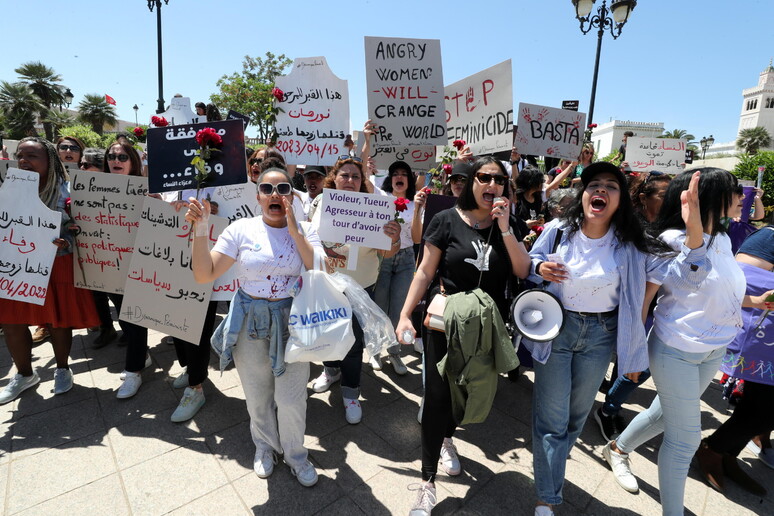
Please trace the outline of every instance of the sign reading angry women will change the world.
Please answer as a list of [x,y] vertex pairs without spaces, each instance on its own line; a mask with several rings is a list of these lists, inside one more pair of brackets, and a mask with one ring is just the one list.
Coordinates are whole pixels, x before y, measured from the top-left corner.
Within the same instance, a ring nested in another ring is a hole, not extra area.
[[524,103],[520,103],[518,110],[517,134],[514,139],[514,146],[521,155],[528,155],[543,156],[573,160],[578,159],[584,138],[586,114],[568,110]]

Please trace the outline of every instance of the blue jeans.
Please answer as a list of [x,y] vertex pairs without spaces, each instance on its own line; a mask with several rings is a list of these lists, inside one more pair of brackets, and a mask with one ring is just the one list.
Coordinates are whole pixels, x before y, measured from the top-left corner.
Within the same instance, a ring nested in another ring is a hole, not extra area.
[[604,413],[609,416],[616,415],[621,409],[622,405],[636,388],[650,378],[651,374],[649,369],[645,369],[640,375],[636,383],[622,375],[618,377],[606,395],[605,401],[602,408]]
[[535,379],[533,398],[533,467],[537,494],[540,501],[553,505],[562,503],[562,490],[565,474],[566,462],[570,451],[581,432],[594,401],[595,395],[607,369],[617,337],[617,314],[607,316],[595,315],[586,316],[567,311],[563,330],[553,342],[550,356],[545,364],[534,361]]
[[725,347],[701,353],[692,353],[679,350],[666,344],[651,331],[648,339],[650,368],[658,394],[649,408],[639,414],[619,437],[616,443],[619,450],[629,453],[645,442],[664,432],[664,438],[658,456],[659,486],[663,515],[683,515],[685,485],[690,463],[701,442],[701,419],[700,398],[716,373],[725,354]]
[[[393,327],[396,327],[400,318],[400,314],[413,278],[415,267],[415,259],[413,247],[402,249],[395,255],[382,261],[374,292],[374,301],[389,317]],[[400,353],[400,345],[396,343],[388,348],[388,353]]]

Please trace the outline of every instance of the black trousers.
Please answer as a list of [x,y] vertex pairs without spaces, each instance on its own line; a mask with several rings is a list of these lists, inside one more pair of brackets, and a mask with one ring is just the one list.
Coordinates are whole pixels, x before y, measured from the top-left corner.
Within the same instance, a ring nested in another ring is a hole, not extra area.
[[771,432],[774,428],[774,385],[760,384],[745,379],[744,388],[744,393],[731,417],[716,430],[706,441],[709,447],[716,452],[737,456],[752,437]]
[[[127,342],[127,348],[125,366],[125,371],[136,373],[143,370],[148,349],[147,339],[148,337],[148,329],[119,319],[119,324],[124,333],[124,337]],[[107,294],[110,300],[116,308],[120,317],[123,298],[123,295],[115,294]]]
[[107,293],[100,291],[92,291],[93,298],[98,316],[100,320],[101,328],[112,327],[112,320]]
[[193,386],[201,384],[208,376],[208,369],[211,349],[210,340],[213,332],[218,302],[212,300],[209,304],[202,331],[198,344],[184,341],[178,338],[173,338],[175,348],[178,360],[181,366],[186,367],[189,378],[189,386]]

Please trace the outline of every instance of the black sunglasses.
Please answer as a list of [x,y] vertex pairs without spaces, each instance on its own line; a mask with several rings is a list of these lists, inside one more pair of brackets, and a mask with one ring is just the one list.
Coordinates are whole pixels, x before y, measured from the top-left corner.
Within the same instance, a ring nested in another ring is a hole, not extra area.
[[61,144],[58,146],[58,150],[63,152],[68,151],[75,152],[79,152],[81,151],[80,147],[76,145]]
[[264,195],[272,195],[276,191],[279,195],[284,196],[290,195],[292,191],[292,187],[290,183],[284,182],[279,183],[275,185],[266,182],[258,184],[258,192]]
[[79,164],[79,167],[83,169],[83,168],[98,167],[94,164],[89,162],[83,161],[82,160]]
[[451,177],[449,181],[453,183],[463,183],[463,184],[467,182],[467,177],[465,176],[460,175],[456,175]]
[[249,163],[251,166],[254,165],[262,163],[263,159],[259,158],[252,158]]
[[126,154],[120,153],[122,154],[108,153],[107,157],[109,161],[114,161],[125,162],[129,160],[130,158],[128,154]]
[[508,178],[503,175],[495,175],[487,173],[481,172],[476,172],[475,177],[480,183],[485,184],[489,184],[493,179],[496,185],[503,186],[507,184]]
[[349,155],[341,155],[338,157],[338,161],[342,161],[351,160],[355,162],[362,163],[362,159],[358,157],[354,157]]

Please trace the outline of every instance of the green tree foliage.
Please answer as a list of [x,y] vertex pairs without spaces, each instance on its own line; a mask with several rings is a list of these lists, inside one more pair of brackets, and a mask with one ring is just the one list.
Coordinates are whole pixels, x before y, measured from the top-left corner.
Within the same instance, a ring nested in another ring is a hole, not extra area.
[[54,127],[52,123],[46,120],[49,112],[52,107],[64,104],[64,93],[66,89],[61,83],[62,78],[53,69],[38,61],[24,63],[14,71],[19,75],[19,82],[28,86],[36,97],[40,100],[41,107],[38,111],[39,116],[44,126],[46,138],[50,140],[54,139]]
[[43,123],[49,123],[53,127],[55,138],[63,127],[69,126],[75,124],[75,117],[66,111],[61,111],[55,107],[54,109],[50,109],[42,119]]
[[0,81],[0,112],[3,116],[3,123],[5,130],[5,136],[12,139],[20,139],[26,136],[36,135],[35,124],[37,114],[42,107],[38,98],[34,94],[27,84],[19,83],[10,83],[6,81]]
[[737,148],[742,150],[748,154],[756,154],[760,148],[770,147],[772,141],[771,136],[764,127],[755,127],[741,130],[736,141]]
[[59,131],[59,137],[75,137],[81,140],[88,147],[105,148],[116,139],[114,134],[103,135],[96,133],[89,125],[77,124],[61,128]]
[[112,127],[116,125],[118,121],[116,111],[114,107],[106,102],[104,95],[96,94],[86,94],[83,100],[78,104],[79,117],[81,121],[91,126],[93,131],[102,136],[105,126]]
[[763,202],[768,214],[774,208],[774,152],[770,151],[762,151],[755,154],[744,154],[738,156],[740,160],[733,172],[739,179],[753,180],[757,180],[759,166],[766,166],[762,186],[764,192]]
[[689,133],[685,130],[679,129],[675,129],[670,131],[666,131],[661,135],[657,138],[682,139],[686,140],[691,141],[695,140],[695,136]]
[[265,58],[245,56],[242,64],[244,70],[229,75],[225,75],[218,80],[217,85],[219,92],[211,95],[210,100],[225,111],[233,110],[250,117],[251,124],[257,128],[259,138],[263,141],[270,133],[271,128],[268,121],[273,103],[272,91],[275,78],[283,73],[292,61],[283,54],[276,57],[272,52],[267,52]]

